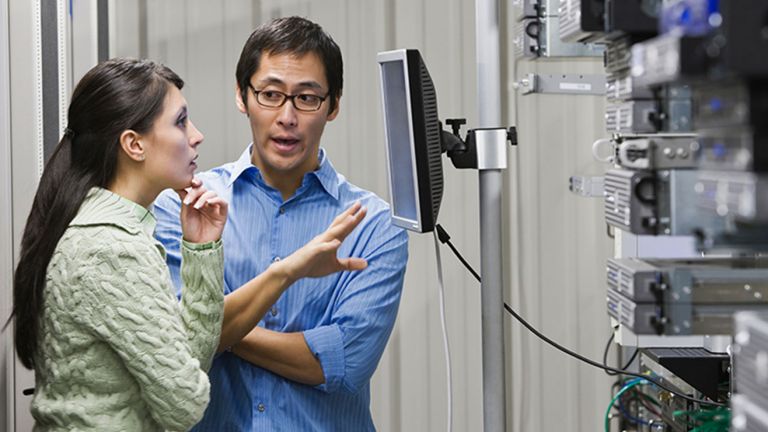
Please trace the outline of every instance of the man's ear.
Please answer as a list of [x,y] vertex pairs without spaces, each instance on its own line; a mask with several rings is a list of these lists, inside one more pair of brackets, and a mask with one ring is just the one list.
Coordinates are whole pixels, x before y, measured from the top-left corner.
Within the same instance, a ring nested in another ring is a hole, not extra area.
[[247,115],[248,115],[247,106],[247,101],[243,101],[242,97],[242,93],[240,89],[239,85],[236,84],[235,92],[236,90],[235,98],[235,102],[237,107],[239,111]]
[[144,161],[146,156],[146,150],[143,142],[142,141],[142,136],[133,130],[128,129],[122,132],[119,139],[120,146],[121,148],[129,158],[137,162]]
[[339,94],[336,98],[335,103],[336,101],[335,106],[333,111],[329,113],[327,117],[327,121],[331,121],[335,119],[339,113],[340,107],[340,103],[341,95]]

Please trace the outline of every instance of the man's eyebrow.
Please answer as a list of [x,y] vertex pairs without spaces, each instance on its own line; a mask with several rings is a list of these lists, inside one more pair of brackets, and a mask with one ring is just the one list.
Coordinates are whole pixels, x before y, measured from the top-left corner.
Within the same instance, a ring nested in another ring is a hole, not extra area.
[[[270,76],[258,80],[259,84],[266,85],[274,84],[277,85],[285,85],[285,82],[279,78]],[[317,89],[321,89],[324,87],[319,83],[312,80],[298,82],[297,87]]]

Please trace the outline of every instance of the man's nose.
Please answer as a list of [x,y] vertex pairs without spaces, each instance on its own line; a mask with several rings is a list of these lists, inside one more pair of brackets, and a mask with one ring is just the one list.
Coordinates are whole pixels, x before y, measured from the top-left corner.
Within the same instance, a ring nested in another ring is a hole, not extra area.
[[296,126],[297,122],[297,111],[293,104],[292,100],[286,99],[285,103],[280,107],[280,109],[277,121],[280,124],[287,127],[292,127]]

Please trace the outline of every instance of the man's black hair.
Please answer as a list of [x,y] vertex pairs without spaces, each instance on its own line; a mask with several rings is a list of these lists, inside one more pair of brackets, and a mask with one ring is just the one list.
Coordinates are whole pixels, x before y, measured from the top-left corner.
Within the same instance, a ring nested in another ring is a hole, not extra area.
[[343,86],[343,64],[341,52],[338,46],[331,37],[317,24],[301,17],[293,16],[275,19],[256,28],[245,43],[238,62],[236,72],[236,79],[240,90],[243,103],[247,105],[247,92],[249,88],[251,78],[257,71],[263,54],[273,55],[288,54],[300,56],[310,53],[316,54],[320,59],[324,67],[329,89],[329,114],[336,109],[336,99],[341,95]]

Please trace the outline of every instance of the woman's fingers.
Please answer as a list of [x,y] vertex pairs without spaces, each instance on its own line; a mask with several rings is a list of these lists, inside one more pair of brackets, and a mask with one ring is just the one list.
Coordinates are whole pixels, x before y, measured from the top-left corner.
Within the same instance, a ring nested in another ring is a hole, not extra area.
[[[194,176],[189,187],[183,189],[175,190],[183,204],[187,205],[195,200],[199,196],[206,191],[201,180]],[[191,198],[187,199],[188,195]]]
[[197,187],[188,187],[183,190],[187,193],[182,201],[183,205],[189,205],[195,203],[203,194],[208,191],[202,186]]
[[200,210],[205,210],[209,207],[215,214],[216,218],[225,218],[227,214],[228,208],[228,202],[219,196],[216,196],[207,200],[205,206]]
[[216,193],[212,191],[206,191],[200,195],[195,201],[194,199],[194,203],[193,207],[198,210],[205,206],[208,201],[218,196],[217,195]]

